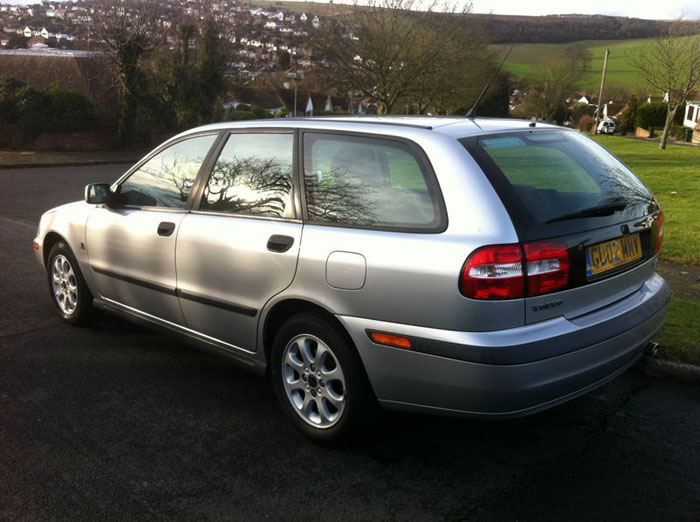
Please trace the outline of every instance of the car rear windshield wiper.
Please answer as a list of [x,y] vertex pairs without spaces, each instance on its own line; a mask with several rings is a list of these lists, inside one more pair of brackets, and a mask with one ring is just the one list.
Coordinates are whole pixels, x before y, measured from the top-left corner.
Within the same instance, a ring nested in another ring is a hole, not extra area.
[[611,215],[626,208],[628,203],[623,200],[617,199],[599,205],[597,206],[573,212],[547,221],[546,223],[550,223],[554,222],[563,221],[580,218],[603,216]]

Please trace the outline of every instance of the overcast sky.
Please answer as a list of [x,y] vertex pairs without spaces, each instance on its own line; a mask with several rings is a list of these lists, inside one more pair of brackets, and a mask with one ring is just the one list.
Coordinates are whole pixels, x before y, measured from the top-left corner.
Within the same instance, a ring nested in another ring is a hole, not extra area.
[[[676,19],[680,18],[700,20],[700,0],[586,0],[578,2],[554,0],[473,0],[474,13],[483,13],[529,15],[566,14],[574,13],[583,14],[601,14],[653,19]],[[0,3],[24,4],[39,3],[35,0],[0,0]],[[334,0],[338,3],[352,3],[352,0]],[[328,0],[315,0],[321,2]],[[455,0],[459,2],[467,0]]]

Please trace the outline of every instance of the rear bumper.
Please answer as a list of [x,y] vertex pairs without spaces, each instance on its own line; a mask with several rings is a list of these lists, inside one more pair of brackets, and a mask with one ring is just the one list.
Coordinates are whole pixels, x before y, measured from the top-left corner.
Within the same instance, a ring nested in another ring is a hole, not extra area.
[[[472,416],[521,416],[547,408],[585,393],[610,380],[633,364],[642,354],[645,347],[664,322],[670,293],[667,283],[655,273],[637,291],[617,302],[594,312],[571,319],[559,318],[500,332],[455,332],[381,322],[352,317],[339,317],[356,344],[377,398],[387,408]],[[413,349],[409,350],[375,344],[367,336],[368,329],[410,337]]]

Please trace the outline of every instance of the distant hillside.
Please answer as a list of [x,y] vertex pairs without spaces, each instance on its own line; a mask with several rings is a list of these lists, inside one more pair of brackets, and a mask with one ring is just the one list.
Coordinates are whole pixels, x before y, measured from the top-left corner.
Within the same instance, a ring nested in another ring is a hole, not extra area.
[[[634,49],[647,44],[647,40],[598,40],[579,42],[574,45],[583,47],[591,53],[591,60],[581,82],[581,89],[593,94],[598,93],[603,65],[605,49],[609,47],[610,51],[606,83],[609,87],[617,86],[634,90],[647,88],[644,76],[629,63],[629,53]],[[540,67],[550,65],[555,62],[564,60],[567,44],[517,44],[513,49],[508,59],[504,64],[504,68],[515,75],[526,79]],[[510,46],[509,43],[491,46],[500,54],[504,54]]]
[[[542,16],[538,17],[522,16],[480,15],[476,14],[469,17],[480,21],[490,36],[492,43],[506,43],[515,41],[522,28],[523,32],[519,42],[526,43],[565,43],[584,40],[622,40],[650,38],[659,34],[672,22],[665,21],[605,16]],[[700,21],[682,21],[689,34],[700,34]]]
[[[473,14],[467,16],[468,20],[482,24],[493,44],[514,42],[522,29],[521,43],[565,43],[584,40],[622,40],[650,38],[662,32],[671,21],[667,21],[596,15],[576,15],[525,16],[505,15]],[[249,3],[268,9],[280,9],[300,13],[304,12],[324,16],[332,16],[353,7],[345,4],[337,4],[291,1],[266,0],[253,0]],[[700,34],[700,21],[683,21],[690,34]]]

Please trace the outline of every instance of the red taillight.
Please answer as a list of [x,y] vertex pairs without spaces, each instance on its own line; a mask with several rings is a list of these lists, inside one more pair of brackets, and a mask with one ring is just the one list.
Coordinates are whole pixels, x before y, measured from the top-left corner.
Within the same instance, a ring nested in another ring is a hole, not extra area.
[[527,296],[535,296],[565,288],[569,280],[569,259],[565,244],[560,242],[529,243],[522,246],[516,244],[485,247],[477,250],[470,255],[463,267],[460,280],[460,291],[464,296],[476,299],[510,299],[524,297],[527,282]]
[[528,296],[534,296],[554,291],[566,287],[569,277],[569,259],[565,244],[558,242],[546,242],[523,245],[527,262],[526,268],[528,288]]
[[659,253],[663,240],[663,234],[664,216],[662,211],[659,211],[659,213],[656,217],[656,239],[654,247],[654,254]]
[[464,264],[460,281],[460,291],[464,296],[477,299],[509,299],[523,297],[524,293],[524,280],[522,266],[522,253],[519,245],[501,245],[481,248],[471,254]]

